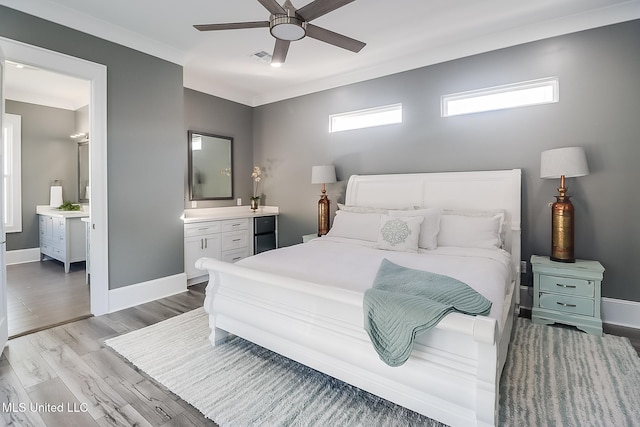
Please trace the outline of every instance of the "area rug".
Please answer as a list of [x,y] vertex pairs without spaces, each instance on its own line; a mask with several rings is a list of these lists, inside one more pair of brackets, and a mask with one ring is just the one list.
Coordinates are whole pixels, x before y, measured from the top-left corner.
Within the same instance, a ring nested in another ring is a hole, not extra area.
[[[442,426],[442,424],[318,372],[236,337],[214,349],[209,342],[208,316],[203,309],[198,309],[139,330],[107,340],[106,344],[147,374],[221,426]],[[535,325],[528,320],[518,318],[515,323],[514,334],[502,379],[499,418],[499,426],[632,426],[640,424],[640,360],[627,339],[608,335],[597,337],[566,328]]]

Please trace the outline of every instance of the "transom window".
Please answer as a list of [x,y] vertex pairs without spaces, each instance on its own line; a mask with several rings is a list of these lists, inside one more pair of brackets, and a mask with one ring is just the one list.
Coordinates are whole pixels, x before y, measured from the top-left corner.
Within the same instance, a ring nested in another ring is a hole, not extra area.
[[330,115],[329,131],[330,133],[392,124],[402,123],[402,104],[394,104],[385,106],[378,107],[354,111]]
[[441,97],[441,116],[445,117],[489,111],[559,102],[559,84],[557,76],[541,79],[528,81],[494,87],[445,95]]

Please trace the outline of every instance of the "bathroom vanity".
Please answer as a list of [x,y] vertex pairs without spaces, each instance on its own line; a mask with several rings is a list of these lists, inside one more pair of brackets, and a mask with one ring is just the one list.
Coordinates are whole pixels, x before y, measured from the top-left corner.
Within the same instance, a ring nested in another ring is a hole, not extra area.
[[64,211],[46,206],[38,206],[37,211],[39,223],[39,233],[40,255],[41,262],[47,257],[61,261],[64,265],[65,274],[70,271],[70,264],[74,262],[86,261],[86,225],[82,222],[82,218],[88,217],[89,213],[85,211]]

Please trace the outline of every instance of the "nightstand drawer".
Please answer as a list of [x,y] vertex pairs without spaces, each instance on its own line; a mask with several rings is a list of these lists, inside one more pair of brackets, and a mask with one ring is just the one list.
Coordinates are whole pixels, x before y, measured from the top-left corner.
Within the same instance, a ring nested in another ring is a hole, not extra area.
[[558,276],[540,275],[540,290],[575,296],[592,297],[594,296],[595,283],[591,280],[564,277]]
[[594,300],[585,298],[577,298],[570,296],[565,296],[557,294],[540,293],[539,300],[539,306],[542,308],[562,312],[587,316],[594,316]]

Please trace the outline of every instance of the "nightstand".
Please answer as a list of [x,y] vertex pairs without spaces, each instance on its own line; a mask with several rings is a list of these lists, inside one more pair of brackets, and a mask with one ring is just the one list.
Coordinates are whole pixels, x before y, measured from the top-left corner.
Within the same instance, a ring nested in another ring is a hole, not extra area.
[[534,299],[532,311],[532,323],[547,324],[560,323],[575,326],[585,332],[595,335],[602,336],[602,323],[600,311],[601,299],[601,285],[604,269],[598,261],[578,260],[574,263],[565,263],[552,261],[547,257],[532,255],[531,260],[534,282]]
[[315,234],[311,234],[303,235],[302,238],[303,243],[306,243],[314,239],[320,237],[316,234],[318,233],[313,233]]

